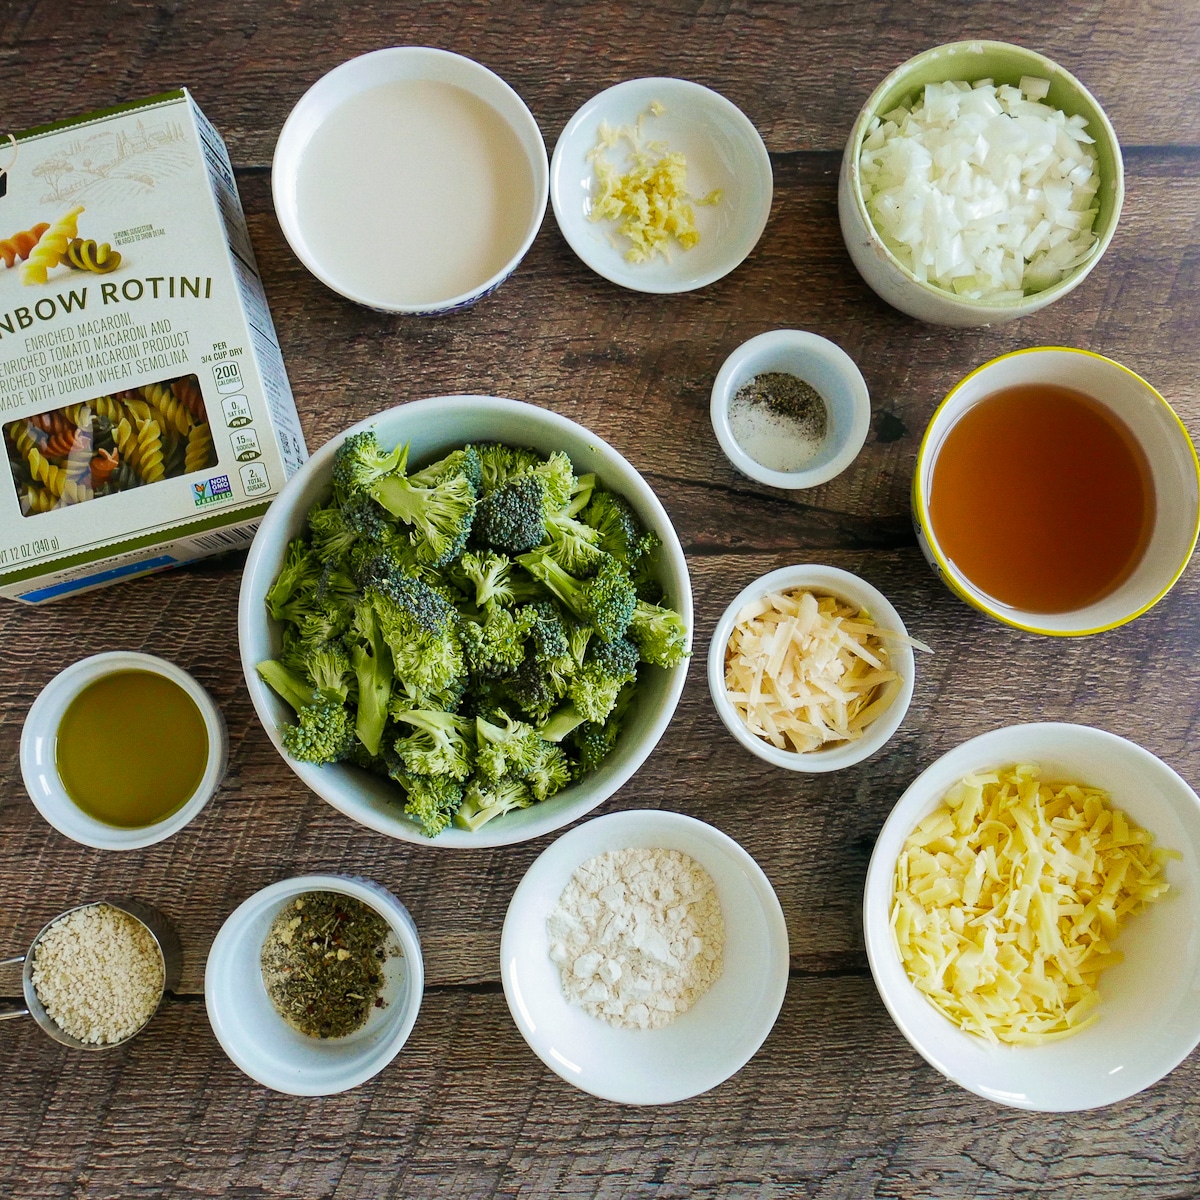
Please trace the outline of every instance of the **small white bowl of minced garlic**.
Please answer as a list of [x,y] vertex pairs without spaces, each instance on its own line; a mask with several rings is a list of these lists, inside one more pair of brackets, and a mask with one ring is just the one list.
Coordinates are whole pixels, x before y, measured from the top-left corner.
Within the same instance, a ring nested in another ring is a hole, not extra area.
[[272,1090],[294,1095],[330,1095],[358,1086],[382,1070],[403,1047],[415,1023],[424,989],[423,961],[415,924],[404,905],[382,886],[362,878],[337,875],[310,875],[280,881],[252,895],[230,915],[217,935],[207,961],[204,997],[212,1029],[229,1058],[250,1077]]
[[910,636],[898,612],[880,591],[851,572],[814,563],[778,569],[752,582],[733,599],[716,625],[708,656],[708,681],[715,708],[729,732],[750,752],[776,766],[800,772],[823,773],[856,765],[880,750],[897,731],[907,711],[915,684],[914,648],[930,649]]
[[871,410],[867,386],[855,362],[834,342],[807,331],[779,329],[756,336],[735,349],[722,365],[712,387],[710,413],[714,432],[723,452],[740,473],[759,482],[783,489],[804,489],[828,482],[850,466],[861,450],[869,430]]

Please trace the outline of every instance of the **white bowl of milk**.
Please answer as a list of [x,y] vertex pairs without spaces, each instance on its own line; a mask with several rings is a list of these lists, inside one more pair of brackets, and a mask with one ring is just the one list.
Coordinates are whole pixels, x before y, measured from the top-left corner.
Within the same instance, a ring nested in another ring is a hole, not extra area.
[[272,192],[279,222],[292,249],[314,275],[339,294],[379,311],[436,316],[471,305],[498,287],[521,261],[539,230],[547,205],[549,175],[546,147],[534,117],[516,92],[497,75],[469,58],[430,47],[394,47],[355,57],[324,76],[303,95],[283,126],[273,159]]

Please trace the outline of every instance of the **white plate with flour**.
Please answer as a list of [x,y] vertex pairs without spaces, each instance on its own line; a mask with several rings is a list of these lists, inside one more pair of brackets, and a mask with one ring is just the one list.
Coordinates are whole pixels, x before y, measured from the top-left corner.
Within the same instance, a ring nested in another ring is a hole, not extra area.
[[[538,1057],[568,1083],[602,1098],[625,1104],[653,1105],[674,1103],[710,1090],[739,1071],[761,1046],[780,1012],[788,980],[789,946],[782,910],[770,882],[751,856],[731,838],[703,822],[672,812],[640,810],[612,814],[586,822],[558,839],[533,863],[514,894],[504,924],[501,947],[501,975],[508,1004],[518,1028]],[[599,855],[633,847],[677,850],[693,859],[712,877],[724,922],[723,970],[718,980],[685,1012],[658,1029],[620,1028],[567,1001],[558,965],[551,959],[547,920],[579,865]]]

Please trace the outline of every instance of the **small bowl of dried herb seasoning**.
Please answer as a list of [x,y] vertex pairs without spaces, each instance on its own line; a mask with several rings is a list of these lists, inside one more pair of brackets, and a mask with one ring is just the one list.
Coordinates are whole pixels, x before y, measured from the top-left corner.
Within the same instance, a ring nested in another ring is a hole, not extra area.
[[849,466],[863,446],[870,425],[870,401],[865,381],[852,359],[836,344],[816,334],[795,330],[776,330],[754,337],[733,351],[721,368],[712,388],[711,421],[722,450],[739,472],[762,483],[785,489],[810,488],[829,481]]
[[387,890],[371,881],[339,875],[313,875],[281,881],[251,896],[225,921],[209,954],[205,982],[206,1006],[215,1035],[230,1059],[250,1077],[273,1090],[296,1095],[326,1095],[348,1090],[374,1076],[396,1055],[411,1033],[421,1002],[424,978],[419,938],[408,910]]

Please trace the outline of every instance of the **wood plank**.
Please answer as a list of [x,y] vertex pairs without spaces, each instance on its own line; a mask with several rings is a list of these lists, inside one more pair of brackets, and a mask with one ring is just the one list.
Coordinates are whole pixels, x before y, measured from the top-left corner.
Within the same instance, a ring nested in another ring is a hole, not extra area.
[[841,150],[861,105],[889,71],[916,53],[946,41],[995,37],[1046,53],[1080,78],[1104,105],[1123,143],[1130,145],[1200,145],[1200,96],[1173,81],[1190,79],[1200,42],[1200,11],[1187,0],[1072,0],[1051,6],[959,6],[931,0],[875,5],[868,16],[836,0],[697,3],[693,0],[618,5],[564,5],[542,0],[516,7],[487,0],[458,3],[334,7],[311,0],[275,7],[268,16],[256,0],[228,0],[218,5],[144,5],[133,1],[73,0],[69,21],[57,6],[8,3],[0,12],[0,61],[7,79],[0,125],[20,129],[186,84],[228,141],[236,164],[268,166],[278,132],[290,108],[319,76],[356,54],[395,44],[443,46],[479,60],[505,78],[528,102],[550,147],[574,111],[594,94],[622,79],[678,73],[725,93],[755,121],[770,151]]
[[763,1048],[737,1076],[704,1096],[656,1110],[615,1105],[578,1092],[543,1067],[521,1039],[498,992],[430,991],[410,1041],[377,1078],[342,1096],[307,1099],[272,1094],[252,1083],[219,1053],[199,1002],[172,1002],[129,1047],[107,1054],[73,1055],[49,1043],[30,1021],[0,1037],[0,1071],[10,1084],[0,1091],[0,1194],[34,1200],[83,1195],[137,1200],[164,1195],[262,1200],[270,1196],[349,1198],[565,1196],[575,1200],[622,1200],[633,1195],[758,1197],[811,1196],[837,1200],[883,1197],[1055,1195],[1056,1200],[1164,1199],[1194,1194],[1200,1123],[1200,1066],[1192,1059],[1141,1096],[1093,1113],[1041,1115],[996,1107],[953,1086],[920,1060],[892,1025],[868,978],[857,976],[792,980],[779,1022]]

